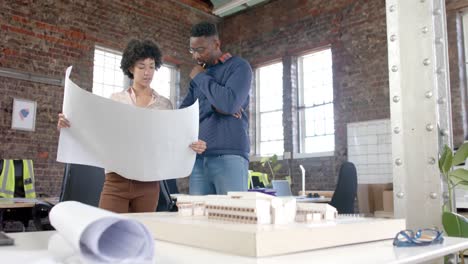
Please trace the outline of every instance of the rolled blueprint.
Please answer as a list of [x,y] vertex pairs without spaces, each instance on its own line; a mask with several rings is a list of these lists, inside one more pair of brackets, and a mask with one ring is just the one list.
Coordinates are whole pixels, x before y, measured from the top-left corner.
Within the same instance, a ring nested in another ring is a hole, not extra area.
[[[50,221],[52,225],[58,232],[58,236],[52,237],[49,243],[49,250],[54,251],[55,255],[61,258],[68,257],[71,253],[78,254],[84,263],[153,263],[154,255],[154,241],[151,235],[145,226],[136,220],[129,219],[124,216],[74,201],[68,201],[60,203],[53,207],[49,215]],[[58,246],[61,239],[68,245]],[[61,254],[56,253],[61,250]]]

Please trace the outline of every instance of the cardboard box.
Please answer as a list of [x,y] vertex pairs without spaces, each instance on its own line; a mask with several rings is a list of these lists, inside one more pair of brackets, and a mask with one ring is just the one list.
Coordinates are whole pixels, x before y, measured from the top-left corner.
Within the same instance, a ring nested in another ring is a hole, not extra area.
[[391,190],[384,190],[383,193],[383,211],[388,212],[393,212],[394,208],[393,199],[393,191]]
[[383,191],[390,190],[394,187],[392,183],[388,183],[386,184],[358,184],[358,203],[359,213],[368,214],[372,214],[376,211],[384,211]]

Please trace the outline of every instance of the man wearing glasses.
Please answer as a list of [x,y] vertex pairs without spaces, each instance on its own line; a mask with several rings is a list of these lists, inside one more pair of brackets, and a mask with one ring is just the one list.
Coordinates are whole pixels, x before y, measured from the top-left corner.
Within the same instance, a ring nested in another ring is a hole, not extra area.
[[198,155],[189,182],[189,193],[195,195],[218,194],[225,194],[229,191],[247,191],[250,144],[248,132],[248,113],[244,110],[248,109],[250,88],[251,90],[252,70],[247,60],[221,52],[219,38],[216,25],[208,22],[202,22],[192,27],[189,50],[197,64],[192,70],[190,74],[191,81],[187,95],[183,101],[180,108],[187,107],[199,99],[199,119],[200,125],[199,138],[207,142],[207,149],[203,155]]

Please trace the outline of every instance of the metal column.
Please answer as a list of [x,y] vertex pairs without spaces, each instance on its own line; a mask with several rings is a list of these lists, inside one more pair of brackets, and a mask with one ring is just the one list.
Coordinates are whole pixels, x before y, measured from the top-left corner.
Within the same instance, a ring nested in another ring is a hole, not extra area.
[[393,173],[395,216],[401,218],[406,218],[407,228],[442,227],[441,221],[443,197],[443,185],[438,168],[438,162],[439,143],[451,143],[451,119],[450,108],[446,17],[444,0],[386,0],[390,99],[392,134]]

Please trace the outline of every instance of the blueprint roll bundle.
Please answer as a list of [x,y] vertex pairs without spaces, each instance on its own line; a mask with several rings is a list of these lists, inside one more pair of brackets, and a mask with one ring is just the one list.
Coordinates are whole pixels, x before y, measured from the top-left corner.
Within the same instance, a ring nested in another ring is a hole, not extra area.
[[151,235],[145,226],[136,220],[129,219],[124,216],[74,201],[62,202],[53,207],[49,216],[52,226],[57,230],[57,234],[51,237],[49,244],[49,249],[56,258],[61,261],[72,258],[77,258],[81,259],[83,263],[153,263],[154,257],[154,241]]

